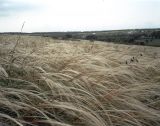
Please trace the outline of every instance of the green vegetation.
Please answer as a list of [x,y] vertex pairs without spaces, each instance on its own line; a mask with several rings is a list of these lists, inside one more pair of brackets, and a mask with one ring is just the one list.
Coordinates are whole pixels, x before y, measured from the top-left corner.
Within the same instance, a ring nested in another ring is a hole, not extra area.
[[[40,36],[47,37],[51,37],[54,39],[61,39],[65,40],[68,39],[73,40],[77,39],[77,40],[81,39],[86,40],[96,41],[113,42],[117,44],[127,44],[138,45],[155,46],[160,46],[160,29],[132,29],[130,30],[123,30],[105,31],[97,31],[79,32],[51,32],[27,33],[23,33],[23,35]],[[7,34],[9,34],[16,35],[21,33],[4,33]]]

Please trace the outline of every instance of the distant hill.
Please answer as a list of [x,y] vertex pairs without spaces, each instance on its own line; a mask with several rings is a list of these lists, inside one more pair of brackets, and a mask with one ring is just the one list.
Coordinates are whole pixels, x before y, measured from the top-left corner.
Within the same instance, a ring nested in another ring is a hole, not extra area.
[[99,41],[112,42],[122,44],[132,44],[139,45],[156,46],[160,46],[160,30],[159,28],[157,29],[133,29],[119,30],[101,31],[93,31],[75,32],[42,32],[26,33],[14,32],[0,33],[2,34],[6,34],[19,35],[17,34],[36,36],[51,37],[55,39],[72,39],[70,40],[79,39],[84,39],[93,41],[97,40]]

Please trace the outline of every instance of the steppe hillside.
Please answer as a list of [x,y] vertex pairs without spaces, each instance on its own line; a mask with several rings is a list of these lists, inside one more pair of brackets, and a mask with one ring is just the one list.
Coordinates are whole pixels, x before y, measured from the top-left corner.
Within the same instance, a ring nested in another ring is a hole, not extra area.
[[0,125],[7,126],[88,126],[160,126],[160,47],[155,47],[117,44],[101,42],[96,41],[92,42],[84,40],[79,41],[61,40],[56,40],[45,37],[18,36],[2,35],[0,38]]

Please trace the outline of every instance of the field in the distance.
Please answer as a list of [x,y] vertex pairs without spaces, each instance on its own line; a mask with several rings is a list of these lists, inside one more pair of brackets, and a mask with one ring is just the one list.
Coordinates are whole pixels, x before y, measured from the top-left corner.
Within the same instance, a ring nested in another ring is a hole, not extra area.
[[160,47],[151,47],[131,45],[121,45],[110,43],[84,41],[73,41],[55,40],[48,38],[29,36],[22,36],[19,38],[18,36],[2,35],[0,37],[0,125],[7,126],[88,126],[160,126]]

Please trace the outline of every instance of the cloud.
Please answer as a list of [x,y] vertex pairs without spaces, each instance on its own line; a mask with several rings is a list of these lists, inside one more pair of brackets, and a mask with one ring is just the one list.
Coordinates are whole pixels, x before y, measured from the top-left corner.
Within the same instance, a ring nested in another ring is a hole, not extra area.
[[72,30],[70,31],[77,30],[99,30],[118,29],[139,28],[143,28],[160,27],[160,13],[159,15],[160,10],[159,5],[160,7],[160,0],[102,0],[0,0],[0,31],[17,31],[24,20],[26,22],[24,30],[25,32],[48,31],[67,31]]
[[9,16],[16,13],[20,13],[25,11],[29,11],[37,7],[32,4],[25,2],[14,0],[0,0],[0,17],[5,16]]

